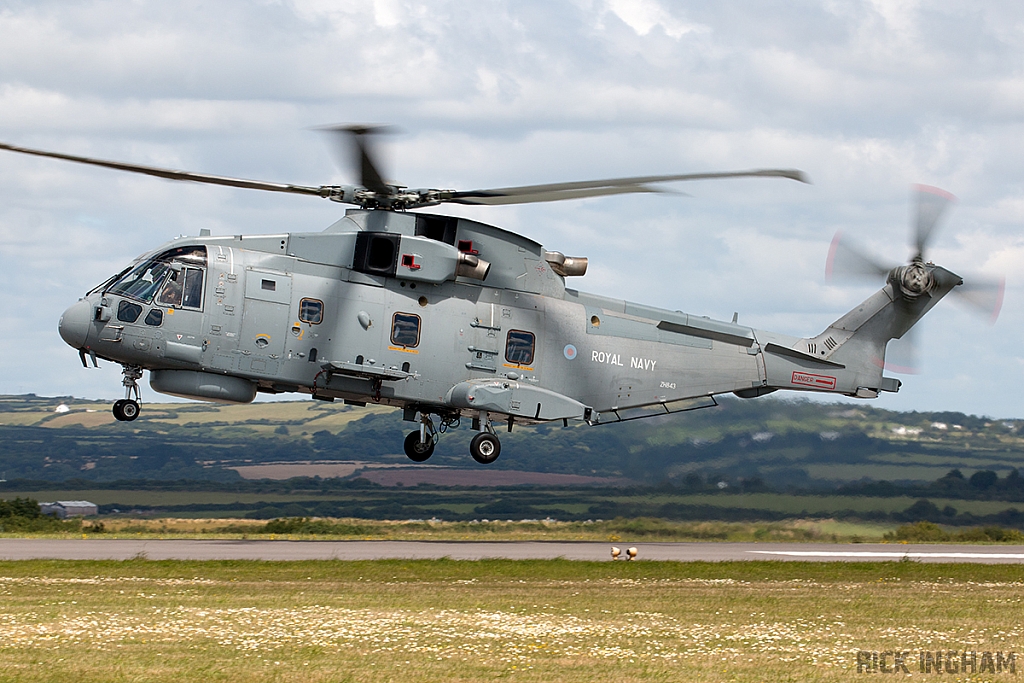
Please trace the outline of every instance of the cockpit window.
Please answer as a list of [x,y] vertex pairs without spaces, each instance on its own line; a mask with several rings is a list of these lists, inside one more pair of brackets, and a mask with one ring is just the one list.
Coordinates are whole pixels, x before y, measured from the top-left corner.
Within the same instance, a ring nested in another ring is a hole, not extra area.
[[[190,308],[202,308],[202,286],[203,272],[200,267],[207,265],[207,247],[200,245],[180,247],[166,251],[155,257],[142,261],[116,280],[109,288],[104,288],[104,291],[120,295],[146,303],[153,301],[155,295],[160,291],[157,304],[167,306],[182,306]],[[170,267],[172,262],[176,264],[174,268]],[[161,291],[161,285],[167,284]]]
[[203,280],[203,273],[202,269],[189,267],[185,269],[184,278],[184,285],[182,306],[185,308],[193,308],[198,309],[202,308]]
[[157,305],[174,307],[181,306],[182,300],[182,283],[184,279],[184,271],[176,272],[172,271],[156,299]]
[[207,266],[207,250],[205,246],[201,245],[194,245],[175,248],[162,253],[156,260],[168,261],[172,260],[184,263],[190,265],[203,266]]
[[161,306],[202,309],[203,279],[203,271],[198,268],[186,267],[188,268],[173,268],[156,298],[156,303]]
[[112,286],[109,291],[113,294],[121,295],[147,303],[152,300],[157,290],[164,281],[170,271],[169,263],[149,261],[137,266]]
[[118,321],[130,323],[134,323],[138,318],[142,311],[142,307],[138,305],[125,300],[123,300],[118,304],[117,315]]

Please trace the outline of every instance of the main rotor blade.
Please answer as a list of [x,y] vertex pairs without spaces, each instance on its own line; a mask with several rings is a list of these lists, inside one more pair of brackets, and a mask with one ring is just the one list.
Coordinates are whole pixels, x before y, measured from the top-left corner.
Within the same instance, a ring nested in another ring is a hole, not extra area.
[[26,154],[64,160],[159,177],[172,180],[187,181],[269,191],[319,196],[324,196],[321,187],[304,186],[234,178],[214,175],[174,170],[135,164],[97,159],[86,157],[20,147],[0,142],[0,149]]
[[951,203],[955,202],[956,198],[951,194],[938,188],[924,185],[917,185],[913,187],[917,197],[917,210],[914,240],[915,254],[923,257],[924,252],[937,224]]
[[663,193],[666,191],[657,188],[639,185],[637,186],[596,188],[592,189],[560,190],[514,195],[504,195],[469,197],[463,196],[471,193],[451,193],[459,197],[442,201],[467,205],[503,205],[546,202],[567,200],[591,197],[633,193]]
[[859,246],[844,236],[841,231],[837,231],[832,241],[826,263],[826,280],[830,282],[835,279],[852,278],[885,278],[895,266],[884,263],[866,252]]
[[954,288],[951,293],[957,294],[960,299],[977,311],[988,318],[990,323],[994,324],[998,318],[1002,305],[1005,289],[1005,278],[1001,277],[997,279],[985,278],[981,277],[977,278],[972,277],[964,280],[963,284]]
[[655,183],[740,177],[776,177],[792,179],[805,183],[809,182],[804,173],[798,170],[776,169],[762,169],[746,171],[645,176],[587,181],[535,185],[452,192],[443,201],[464,204],[510,204],[539,202],[630,193],[647,193],[660,191],[648,186]]
[[391,127],[381,126],[373,126],[343,125],[323,127],[321,130],[343,135],[349,139],[355,150],[355,165],[359,172],[360,184],[364,187],[380,195],[391,195],[394,190],[384,181],[380,171],[379,157],[370,141],[372,136],[390,131]]

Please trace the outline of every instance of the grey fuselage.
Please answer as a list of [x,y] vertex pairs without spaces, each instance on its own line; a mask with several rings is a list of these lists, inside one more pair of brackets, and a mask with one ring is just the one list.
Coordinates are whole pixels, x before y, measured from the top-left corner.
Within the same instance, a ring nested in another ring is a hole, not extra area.
[[[92,291],[62,316],[61,334],[70,345],[101,358],[151,371],[151,385],[158,391],[207,400],[247,402],[258,392],[299,392],[357,403],[374,401],[437,414],[499,413],[526,422],[583,418],[592,423],[618,419],[630,409],[667,406],[730,392],[749,398],[782,388],[869,397],[899,389],[898,381],[881,376],[886,341],[901,335],[960,280],[946,270],[929,265],[940,286],[923,298],[906,300],[891,283],[816,337],[798,338],[567,289],[559,256],[526,237],[471,220],[402,212],[353,210],[323,232],[251,236],[180,238],[138,259],[137,265],[162,259],[186,286],[202,278],[201,293],[181,301],[157,288],[141,296],[118,293],[116,277]],[[205,262],[166,256],[205,247]],[[481,260],[474,272],[467,253]]]

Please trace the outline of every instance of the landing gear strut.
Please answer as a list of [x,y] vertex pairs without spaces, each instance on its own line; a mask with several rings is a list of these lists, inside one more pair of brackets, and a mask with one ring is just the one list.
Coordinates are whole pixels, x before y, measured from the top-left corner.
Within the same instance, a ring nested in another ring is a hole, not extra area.
[[123,365],[123,384],[125,388],[125,398],[115,402],[112,409],[114,417],[119,421],[134,421],[140,413],[140,404],[141,396],[137,381],[143,374],[142,368],[137,366]]
[[479,417],[474,420],[474,427],[479,428],[479,433],[473,438],[470,444],[470,452],[473,459],[482,464],[489,464],[494,462],[500,454],[501,447],[500,442],[495,434],[487,413],[482,411]]

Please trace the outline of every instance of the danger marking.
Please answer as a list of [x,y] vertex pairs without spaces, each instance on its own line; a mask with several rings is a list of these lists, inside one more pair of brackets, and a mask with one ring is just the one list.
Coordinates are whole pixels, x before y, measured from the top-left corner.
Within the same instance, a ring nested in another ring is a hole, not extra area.
[[837,381],[835,377],[803,372],[793,371],[791,384],[807,386],[819,389],[825,389],[830,390],[835,389]]

